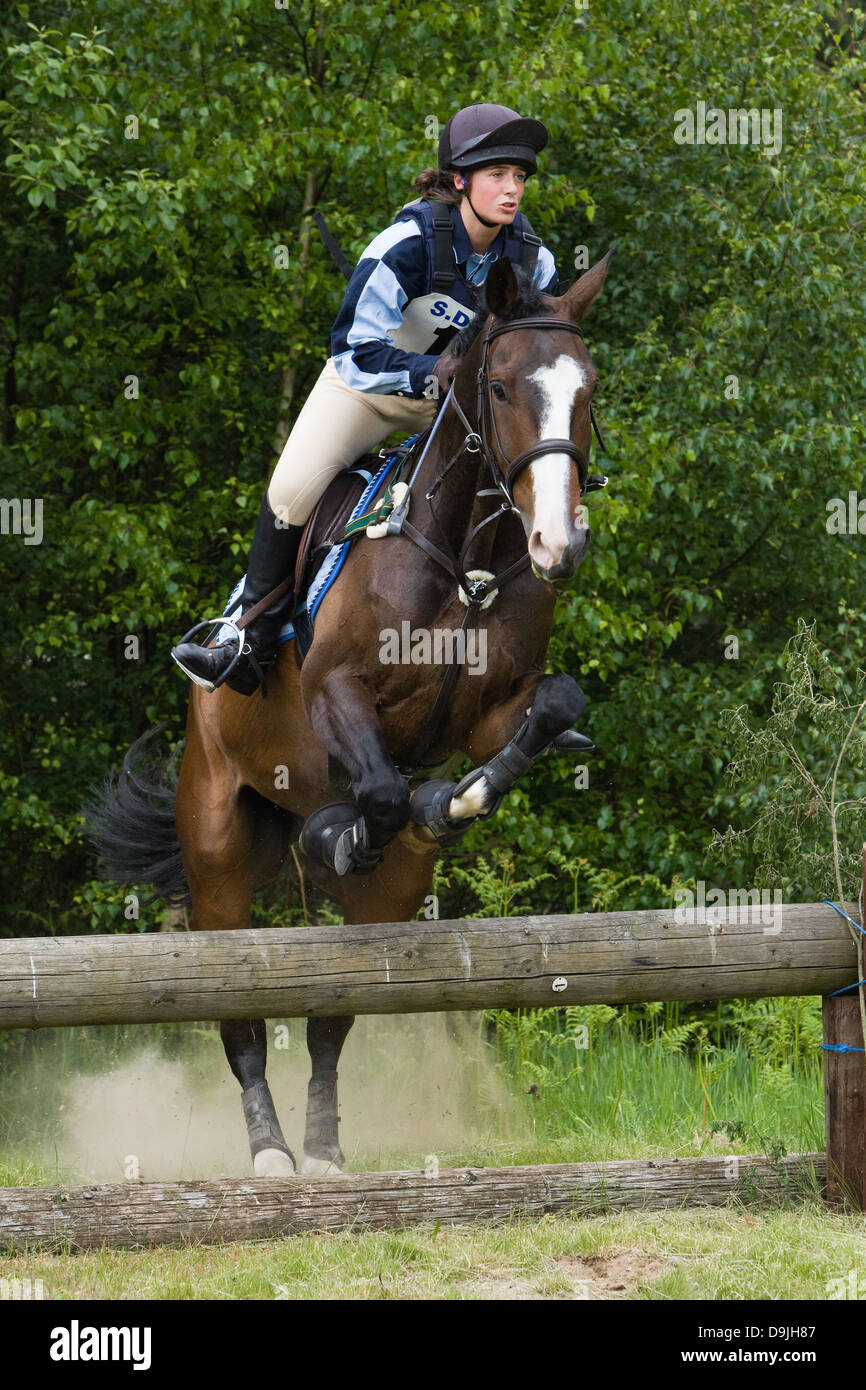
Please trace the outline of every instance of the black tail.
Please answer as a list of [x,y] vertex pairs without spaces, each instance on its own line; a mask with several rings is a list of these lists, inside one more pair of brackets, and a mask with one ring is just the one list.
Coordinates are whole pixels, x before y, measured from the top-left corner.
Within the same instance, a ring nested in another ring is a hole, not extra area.
[[172,758],[154,761],[144,756],[145,744],[165,728],[164,724],[150,730],[136,741],[126,753],[120,775],[109,774],[102,788],[84,807],[87,835],[99,853],[101,876],[115,882],[153,885],[158,896],[179,904],[190,902],[175,819],[174,803],[177,775]]

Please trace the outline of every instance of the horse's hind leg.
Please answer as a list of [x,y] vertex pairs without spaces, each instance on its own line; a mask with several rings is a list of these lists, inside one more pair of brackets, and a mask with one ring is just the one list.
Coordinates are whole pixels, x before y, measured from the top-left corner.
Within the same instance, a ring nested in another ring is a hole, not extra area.
[[[387,848],[382,862],[370,876],[347,876],[333,890],[342,907],[345,921],[352,924],[411,921],[429,892],[436,853],[409,848],[398,840]],[[309,1086],[302,1175],[306,1177],[327,1177],[339,1174],[345,1161],[338,1138],[337,1066],[344,1042],[355,1020],[353,1016],[309,1018],[307,1028],[307,1042],[312,1065],[312,1075]]]
[[312,1073],[308,1088],[304,1153],[301,1171],[303,1177],[319,1177],[332,1176],[341,1171],[345,1161],[338,1137],[337,1065],[344,1042],[355,1020],[353,1016],[328,1018],[309,1018],[307,1024],[307,1043],[312,1065]]
[[268,1084],[265,1078],[267,1044],[264,1020],[223,1020],[220,1026],[221,1037],[231,1070],[242,1086],[242,1103],[256,1176],[290,1176],[296,1172],[294,1157],[285,1142],[276,1114]]
[[[289,832],[288,820],[249,789],[233,785],[226,764],[210,750],[210,757],[201,757],[202,745],[191,731],[178,783],[175,808],[186,874],[192,895],[194,928],[201,931],[249,927],[252,892],[271,877],[285,851]],[[265,1077],[266,1037],[264,1020],[224,1020],[219,1027],[228,1062],[242,1089],[243,1107],[255,1173],[259,1176],[288,1176],[295,1172],[294,1159],[283,1138]]]

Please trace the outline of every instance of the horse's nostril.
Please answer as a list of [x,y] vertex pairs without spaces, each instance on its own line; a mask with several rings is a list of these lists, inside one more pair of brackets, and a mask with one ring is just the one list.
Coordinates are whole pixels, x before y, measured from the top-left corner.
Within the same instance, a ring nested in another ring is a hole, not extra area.
[[528,545],[530,557],[539,568],[546,571],[555,566],[561,557],[563,547],[553,547],[546,542],[542,533],[537,529],[531,533]]

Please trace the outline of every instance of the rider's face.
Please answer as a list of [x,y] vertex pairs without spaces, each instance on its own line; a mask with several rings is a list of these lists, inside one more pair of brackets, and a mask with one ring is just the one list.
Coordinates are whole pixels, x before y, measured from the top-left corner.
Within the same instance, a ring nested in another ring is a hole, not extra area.
[[527,174],[521,167],[513,164],[503,164],[483,168],[473,172],[469,191],[474,209],[480,216],[500,225],[508,225],[512,223],[524,193]]

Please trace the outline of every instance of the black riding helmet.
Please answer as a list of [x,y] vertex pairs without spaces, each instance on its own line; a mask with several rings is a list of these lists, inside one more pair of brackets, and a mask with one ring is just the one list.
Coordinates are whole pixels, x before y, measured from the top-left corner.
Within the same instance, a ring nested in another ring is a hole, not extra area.
[[445,170],[472,170],[499,162],[519,164],[529,175],[537,172],[536,155],[548,144],[548,133],[542,122],[529,118],[522,118],[518,112],[503,106],[485,103],[462,108],[448,122],[442,132],[439,143],[439,168]]

